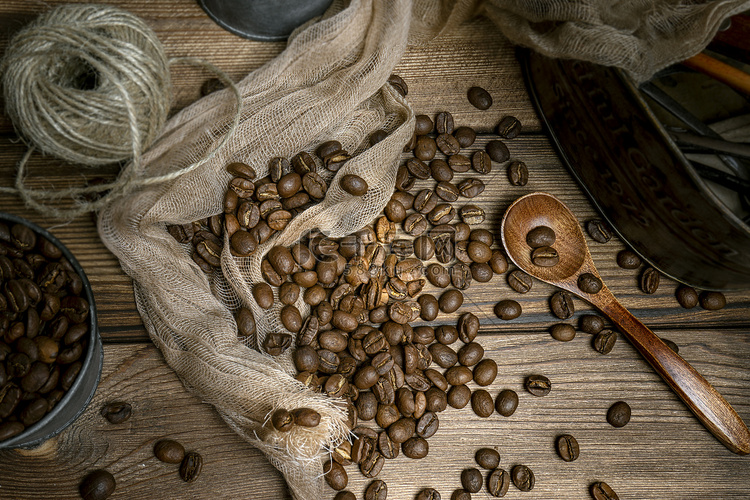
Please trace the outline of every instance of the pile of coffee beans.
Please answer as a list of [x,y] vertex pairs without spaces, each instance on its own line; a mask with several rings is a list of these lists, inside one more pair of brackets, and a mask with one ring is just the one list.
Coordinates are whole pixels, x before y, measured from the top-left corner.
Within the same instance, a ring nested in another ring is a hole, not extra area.
[[90,332],[89,307],[83,288],[83,281],[58,247],[23,224],[0,224],[0,441],[16,436],[43,418],[62,398],[71,387],[82,369]]

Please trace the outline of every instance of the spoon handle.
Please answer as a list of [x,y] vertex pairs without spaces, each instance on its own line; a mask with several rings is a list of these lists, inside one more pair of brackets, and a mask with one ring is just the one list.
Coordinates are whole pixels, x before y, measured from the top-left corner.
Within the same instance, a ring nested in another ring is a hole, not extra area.
[[618,327],[656,371],[712,434],[733,452],[742,455],[750,454],[750,432],[744,422],[732,407],[706,379],[702,376],[686,361],[671,349],[648,328],[635,317],[610,294],[609,300],[600,301],[599,307]]

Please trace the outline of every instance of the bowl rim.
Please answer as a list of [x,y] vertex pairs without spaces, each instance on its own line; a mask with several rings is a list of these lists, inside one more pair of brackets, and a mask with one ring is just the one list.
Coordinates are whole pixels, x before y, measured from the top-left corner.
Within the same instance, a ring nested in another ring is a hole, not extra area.
[[[42,419],[28,427],[21,433],[4,441],[0,441],[0,449],[23,448],[32,448],[53,437],[69,427],[85,410],[93,398],[101,378],[103,363],[103,347],[99,331],[95,301],[92,288],[85,272],[80,264],[71,251],[56,237],[50,232],[25,218],[5,212],[0,212],[0,222],[18,223],[26,226],[55,245],[61,252],[81,278],[86,298],[89,304],[89,341],[86,355],[83,360],[81,370],[70,388],[52,410],[47,413]],[[68,405],[84,383],[84,374],[91,365],[99,360],[95,373],[95,382],[92,389],[74,415],[65,421],[60,423],[48,433],[31,441],[25,441],[25,437],[52,423],[59,413],[59,409]]]

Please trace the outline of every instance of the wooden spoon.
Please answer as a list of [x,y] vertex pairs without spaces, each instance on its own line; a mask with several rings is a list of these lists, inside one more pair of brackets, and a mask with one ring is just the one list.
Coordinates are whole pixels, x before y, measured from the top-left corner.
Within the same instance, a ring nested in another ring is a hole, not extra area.
[[[501,223],[501,239],[510,259],[522,270],[531,276],[558,287],[586,300],[599,309],[613,322],[711,433],[733,452],[742,455],[750,453],[750,432],[743,421],[731,406],[693,367],[677,354],[618,302],[605,284],[597,294],[585,293],[577,287],[578,277],[584,273],[590,273],[601,279],[594,265],[578,220],[564,204],[552,195],[545,193],[533,193],[517,199],[507,210]],[[553,246],[559,254],[559,262],[551,267],[541,267],[531,263],[532,250],[526,242],[527,232],[541,225],[548,226],[556,232],[556,240]]]

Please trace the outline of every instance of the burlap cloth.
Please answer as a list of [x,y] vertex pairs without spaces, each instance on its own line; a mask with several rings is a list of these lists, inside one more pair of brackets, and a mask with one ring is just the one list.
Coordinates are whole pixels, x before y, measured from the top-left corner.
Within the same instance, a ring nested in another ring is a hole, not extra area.
[[[472,0],[353,0],[347,4],[336,1],[326,17],[295,32],[283,53],[238,83],[243,102],[242,120],[236,132],[210,162],[170,183],[144,188],[106,207],[99,216],[99,235],[133,279],[137,306],[151,338],[188,389],[213,406],[235,431],[259,448],[284,475],[296,500],[316,500],[328,497],[321,476],[324,451],[347,437],[346,418],[339,401],[309,390],[296,380],[289,352],[275,359],[257,350],[267,332],[280,328],[277,307],[263,312],[249,294],[253,283],[260,281],[259,261],[271,245],[294,243],[305,230],[317,227],[335,237],[352,232],[373,220],[392,194],[399,155],[414,129],[414,114],[408,103],[385,82],[410,43],[424,43],[479,13],[490,17],[508,39],[554,57],[572,57],[624,68],[636,81],[645,80],[657,70],[699,52],[714,35],[722,19],[749,7],[748,1],[692,2],[673,0],[494,0],[483,2]],[[349,196],[332,182],[324,201],[297,216],[284,231],[248,258],[232,258],[225,244],[221,271],[208,278],[190,259],[190,247],[177,243],[167,232],[166,225],[192,222],[221,212],[223,197],[231,176],[224,169],[229,162],[241,161],[253,166],[261,178],[267,174],[268,159],[278,156],[290,158],[301,150],[312,152],[321,141],[336,139],[354,156],[337,174],[358,173],[371,187],[363,198]],[[203,98],[170,119],[159,139],[144,156],[144,175],[162,175],[200,160],[225,135],[235,114],[235,100],[227,90]],[[296,428],[288,433],[278,433],[266,422],[275,408],[314,407],[323,417],[317,429]],[[257,337],[239,340],[233,313],[241,303],[253,310],[258,324]],[[389,138],[367,149],[368,134],[381,127],[389,131]]]

